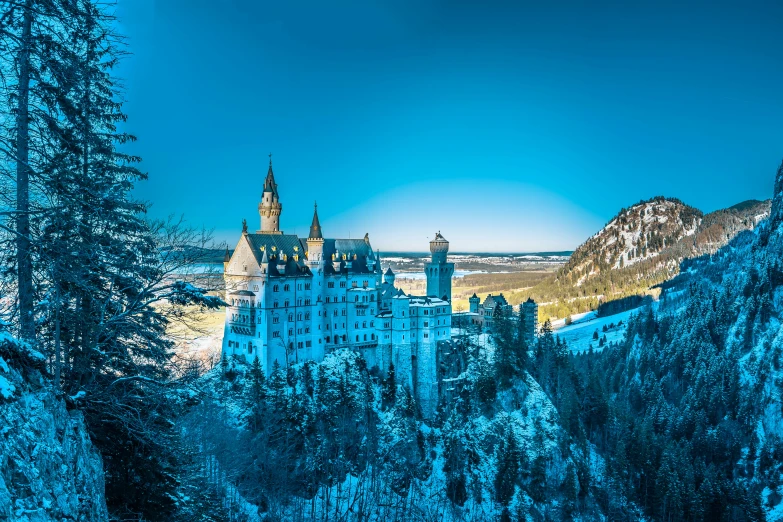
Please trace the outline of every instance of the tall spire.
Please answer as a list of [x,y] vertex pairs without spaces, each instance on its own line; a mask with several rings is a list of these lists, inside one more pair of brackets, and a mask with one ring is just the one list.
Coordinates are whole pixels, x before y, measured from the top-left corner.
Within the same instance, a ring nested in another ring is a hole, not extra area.
[[317,201],[314,205],[314,213],[313,218],[308,237],[311,239],[323,239],[321,227],[318,216],[317,211]]
[[272,192],[273,196],[278,196],[277,187],[274,177],[271,158],[273,154],[269,153],[269,164],[268,171],[264,184],[263,192]]

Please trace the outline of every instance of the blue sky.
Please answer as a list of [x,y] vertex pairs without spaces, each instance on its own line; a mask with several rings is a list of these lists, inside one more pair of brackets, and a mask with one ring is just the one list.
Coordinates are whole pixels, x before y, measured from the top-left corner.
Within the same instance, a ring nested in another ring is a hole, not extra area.
[[257,204],[271,151],[283,206],[281,229],[306,235],[316,199],[325,235],[361,237],[366,231],[380,250],[425,250],[435,231],[440,229],[457,251],[531,251],[573,249],[624,207],[657,194],[676,197],[707,212],[746,200],[770,198],[775,170],[783,157],[783,50],[779,27],[783,17],[783,3],[616,2],[593,5],[589,2],[272,2],[229,0],[119,0],[117,11],[132,54],[119,69],[127,91],[128,128],[140,139],[133,147],[151,178],[137,188],[137,196],[152,203],[152,217],[183,213],[191,224],[215,229],[216,238],[234,244],[245,217],[253,230],[258,226]]

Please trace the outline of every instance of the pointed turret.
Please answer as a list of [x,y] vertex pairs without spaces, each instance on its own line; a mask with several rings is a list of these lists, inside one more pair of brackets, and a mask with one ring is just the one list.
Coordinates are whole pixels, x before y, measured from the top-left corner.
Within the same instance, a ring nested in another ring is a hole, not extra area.
[[315,203],[314,208],[314,213],[311,226],[310,225],[310,230],[308,238],[311,239],[323,239],[321,227],[317,211],[317,203]]
[[224,272],[227,270],[229,262],[231,257],[228,249],[226,246],[226,251],[224,257],[223,263],[224,267]]
[[257,233],[276,234],[281,234],[279,226],[279,218],[282,211],[282,206],[279,200],[277,185],[275,181],[270,154],[268,171],[263,188],[262,199],[258,206],[261,225]]

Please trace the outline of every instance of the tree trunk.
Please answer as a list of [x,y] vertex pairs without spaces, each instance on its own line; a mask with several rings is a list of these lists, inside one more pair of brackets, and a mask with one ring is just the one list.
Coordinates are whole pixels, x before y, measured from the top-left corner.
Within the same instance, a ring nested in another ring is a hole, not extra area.
[[19,74],[17,116],[16,128],[17,132],[16,141],[17,192],[16,197],[17,223],[17,251],[19,308],[20,318],[20,336],[24,341],[33,342],[35,338],[35,329],[33,305],[33,290],[30,233],[29,198],[29,104],[31,29],[32,21],[32,0],[27,0],[24,8],[22,42],[18,52]]

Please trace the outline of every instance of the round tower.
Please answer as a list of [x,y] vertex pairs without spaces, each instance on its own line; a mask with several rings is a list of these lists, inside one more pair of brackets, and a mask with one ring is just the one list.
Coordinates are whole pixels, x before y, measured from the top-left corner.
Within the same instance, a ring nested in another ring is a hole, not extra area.
[[282,210],[282,206],[279,200],[279,196],[273,172],[271,158],[270,154],[269,166],[262,193],[262,199],[258,206],[260,218],[260,229],[257,233],[276,234],[281,234],[279,224],[280,215]]
[[434,239],[430,241],[431,261],[425,265],[425,272],[427,279],[427,295],[429,296],[451,301],[451,281],[454,271],[454,264],[447,261],[447,256],[449,249],[449,242],[442,236],[440,232],[437,232]]
[[395,281],[395,275],[390,266],[389,266],[384,274],[383,279],[384,283],[386,283],[392,286],[394,285]]
[[480,301],[479,297],[478,297],[475,292],[469,299],[469,311],[472,313],[478,313],[478,312]]
[[434,239],[430,243],[430,249],[432,257],[432,263],[445,263],[447,259],[447,255],[449,250],[449,242],[442,236],[440,232],[437,232]]

